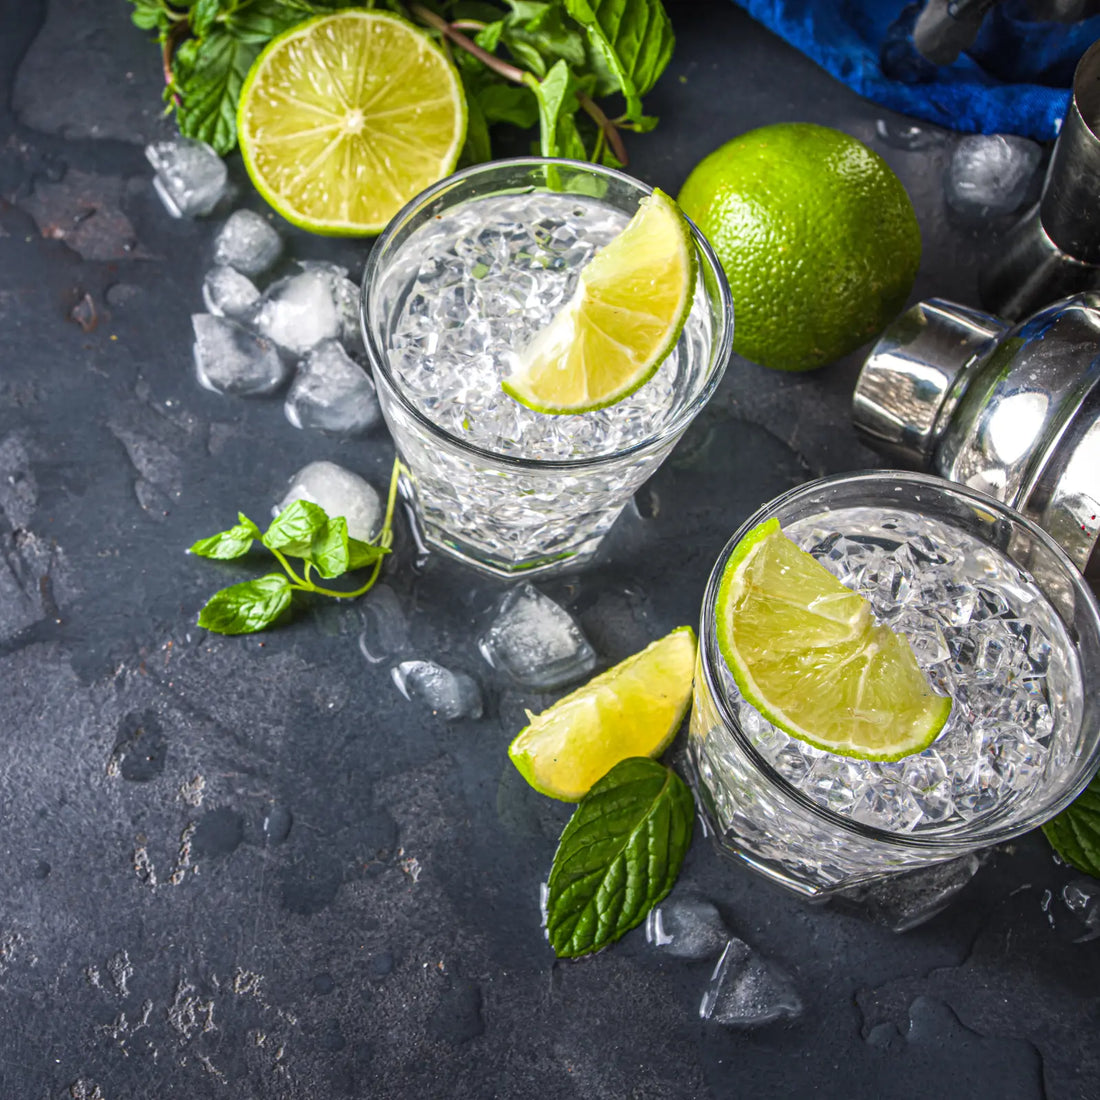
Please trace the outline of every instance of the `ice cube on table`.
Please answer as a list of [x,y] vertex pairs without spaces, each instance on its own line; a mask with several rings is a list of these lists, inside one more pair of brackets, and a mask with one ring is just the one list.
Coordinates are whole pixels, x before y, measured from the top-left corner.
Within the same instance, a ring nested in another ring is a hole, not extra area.
[[283,247],[282,240],[275,228],[261,215],[245,208],[232,213],[218,232],[214,244],[214,259],[216,264],[229,266],[247,276],[257,276],[268,270],[280,256]]
[[956,859],[888,877],[866,886],[856,887],[842,892],[842,897],[852,902],[873,921],[899,933],[908,931],[926,922],[943,910],[976,874],[982,862],[976,854],[969,853]]
[[358,639],[360,651],[368,662],[376,664],[403,651],[408,644],[408,622],[399,600],[393,589],[384,584],[377,584],[370,590],[370,598],[364,601],[362,611],[364,628]]
[[172,217],[194,217],[208,214],[215,208],[226,192],[228,181],[226,164],[213,148],[204,142],[182,137],[172,140],[152,143],[145,148],[145,155],[155,172],[153,187]]
[[208,314],[194,314],[192,318],[194,337],[193,354],[198,379],[204,387],[219,393],[242,396],[270,394],[285,382],[289,369],[272,342],[250,331],[233,320]]
[[340,318],[335,301],[330,279],[321,272],[310,271],[278,280],[269,287],[252,316],[252,322],[257,330],[294,354],[301,355],[322,341],[337,338],[341,330]]
[[579,679],[593,671],[597,662],[596,654],[578,625],[567,611],[529,583],[524,582],[506,594],[491,625],[478,641],[479,650],[490,665],[505,672],[521,685],[540,690],[549,690]]
[[424,704],[445,720],[452,721],[463,717],[478,718],[482,713],[481,689],[467,673],[453,671],[432,661],[412,660],[402,662],[392,669],[391,675],[396,686],[406,699]]
[[366,352],[359,316],[360,289],[358,284],[348,277],[347,269],[342,266],[322,261],[299,261],[298,266],[304,272],[317,272],[327,280],[336,308],[340,323],[339,339],[344,348],[353,355],[361,355]]
[[329,461],[316,461],[304,467],[293,476],[283,497],[272,509],[275,516],[296,500],[304,500],[317,504],[331,517],[343,516],[346,520],[349,536],[362,541],[369,541],[379,528],[382,515],[382,504],[377,491],[364,479],[350,470]]
[[722,952],[730,935],[716,907],[711,903],[702,899],[685,898],[668,900],[650,910],[645,923],[646,940],[664,953],[678,958],[695,959],[713,958]]
[[298,365],[297,374],[286,396],[285,413],[288,421],[297,428],[316,430],[332,434],[351,436],[363,434],[380,419],[380,409],[370,377],[347,353],[337,340],[325,340],[315,346]]
[[231,267],[224,265],[216,265],[205,275],[202,291],[204,303],[211,314],[236,319],[243,317],[260,298],[260,292],[248,277]]
[[802,1013],[802,1001],[791,979],[778,967],[764,958],[740,939],[731,937],[714,971],[700,1006],[700,1017],[733,1028],[754,1028],[785,1018],[794,1018]]
[[996,134],[992,135],[967,135],[959,139],[952,150],[945,176],[945,198],[949,205],[962,214],[985,217],[1009,214],[1019,209],[1027,196],[1041,157],[1041,147],[1033,141],[1013,135]]
[[1062,901],[1074,918],[1073,941],[1079,943],[1089,942],[1100,937],[1100,882],[1092,878],[1078,878],[1064,885],[1061,892]]
[[918,123],[909,119],[898,119],[878,118],[875,124],[876,135],[886,144],[894,148],[910,152],[922,151],[940,147],[946,144],[948,132],[932,125]]

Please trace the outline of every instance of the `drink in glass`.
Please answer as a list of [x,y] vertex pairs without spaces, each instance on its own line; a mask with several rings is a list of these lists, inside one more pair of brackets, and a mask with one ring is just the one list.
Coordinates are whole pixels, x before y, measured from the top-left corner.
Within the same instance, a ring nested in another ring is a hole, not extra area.
[[584,264],[625,227],[650,188],[616,171],[578,162],[525,158],[476,166],[430,187],[396,216],[371,252],[363,280],[363,324],[382,410],[406,470],[401,489],[412,502],[425,540],[431,545],[489,571],[509,575],[579,563],[590,556],[635,489],[653,473],[716,388],[728,357],[732,336],[732,310],[722,268],[698,231],[691,229],[699,263],[693,303],[679,341],[648,383],[618,402],[592,413],[549,415],[527,408],[502,391],[501,380],[516,371],[521,351],[570,299]]
[[[821,895],[1007,840],[1049,819],[1080,793],[1100,764],[1100,698],[1084,689],[1100,677],[1100,611],[1081,575],[1047,534],[1001,503],[934,477],[890,471],[872,471],[823,479],[788,492],[751,517],[724,549],[708,583],[703,608],[688,754],[698,797],[719,845],[766,875],[806,895]],[[922,752],[886,763],[821,751],[775,727],[742,697],[715,639],[716,599],[724,569],[739,541],[760,522],[777,517],[785,534],[871,604],[875,618],[908,637],[918,662],[937,691],[952,698],[951,714],[935,741]]]

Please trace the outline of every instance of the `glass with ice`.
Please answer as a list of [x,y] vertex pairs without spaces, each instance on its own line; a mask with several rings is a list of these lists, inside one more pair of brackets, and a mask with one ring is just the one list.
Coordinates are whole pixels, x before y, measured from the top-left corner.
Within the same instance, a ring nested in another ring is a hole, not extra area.
[[[889,470],[829,477],[800,487],[764,506],[730,540],[714,568],[704,598],[688,758],[699,801],[719,846],[775,880],[806,895],[823,895],[1007,840],[1054,816],[1080,792],[1100,765],[1100,697],[1084,688],[1100,680],[1100,609],[1080,574],[1048,535],[1011,509],[976,492],[930,476]],[[874,617],[909,639],[918,662],[936,691],[952,698],[951,714],[935,741],[921,752],[887,763],[824,752],[777,729],[743,698],[716,641],[716,598],[726,564],[744,535],[773,516],[789,538],[870,603]]]
[[648,382],[627,398],[598,411],[564,416],[539,413],[522,405],[501,389],[501,381],[516,370],[519,353],[571,297],[583,265],[625,227],[650,188],[621,173],[591,164],[525,158],[476,166],[438,183],[413,200],[393,220],[373,249],[364,272],[362,308],[365,339],[383,413],[407,473],[401,481],[427,543],[487,571],[505,575],[525,574],[578,563],[590,557],[632,493],[659,465],[716,388],[731,349],[732,311],[723,271],[703,237],[692,228],[699,270],[692,308],[676,347]]

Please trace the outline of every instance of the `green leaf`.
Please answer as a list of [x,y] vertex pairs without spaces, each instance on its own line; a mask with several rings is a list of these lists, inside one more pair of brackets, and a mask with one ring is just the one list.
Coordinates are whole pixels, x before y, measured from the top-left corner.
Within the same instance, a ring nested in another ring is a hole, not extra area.
[[309,551],[309,559],[325,579],[340,576],[349,569],[349,540],[345,517],[328,518],[323,528],[314,535]]
[[191,10],[190,21],[192,32],[200,38],[208,34],[212,28],[217,17],[222,11],[222,0],[196,0]]
[[219,29],[202,39],[193,39],[183,45],[198,44],[188,51],[178,50],[173,69],[176,89],[182,99],[177,113],[179,129],[183,135],[208,142],[222,155],[231,151],[236,144],[236,108],[244,78],[259,52],[260,44],[240,40],[228,32]]
[[321,6],[289,0],[252,0],[241,5],[227,15],[224,25],[226,32],[243,44],[258,46],[263,46],[272,38],[319,11],[329,10],[329,6]]
[[237,558],[248,552],[254,540],[262,537],[259,528],[242,513],[238,513],[239,523],[232,528],[196,542],[189,548],[189,552],[198,556],[219,560],[229,560]]
[[[571,119],[577,108],[574,79],[565,61],[557,61],[541,82],[525,75],[525,83],[536,95],[539,108],[540,130],[540,151],[543,156],[552,157],[570,155],[560,151],[559,124],[563,118]],[[576,133],[574,124],[572,133]]]
[[530,68],[541,78],[556,61],[565,60],[574,70],[586,66],[586,44],[584,35],[566,15],[561,3],[549,3],[544,0],[509,0],[513,11],[505,20],[500,40],[515,57]]
[[670,769],[650,759],[638,757],[623,760],[594,785],[581,802],[563,831],[549,877],[546,926],[551,946],[558,956],[576,956],[600,949],[642,921],[649,910],[669,892],[676,879],[691,838],[694,810],[692,796],[683,781]]
[[385,548],[371,543],[367,543],[353,538],[349,538],[349,557],[348,572],[371,565],[390,551]]
[[[466,67],[460,67],[459,71],[463,83],[467,107],[467,127],[465,141],[460,160],[463,166],[484,162],[491,159],[491,144],[487,120],[481,105],[479,92],[477,91],[478,77],[477,73]],[[478,65],[484,73],[485,67]]]
[[537,97],[528,86],[499,83],[489,83],[476,92],[477,103],[487,123],[491,125],[496,123],[503,122],[525,129],[535,126],[539,120],[539,110]]
[[131,14],[131,21],[138,27],[144,30],[159,30],[165,32],[170,28],[171,22],[160,0],[131,0],[133,7]]
[[567,13],[585,29],[593,52],[593,60],[603,66],[614,82],[611,87],[600,86],[601,95],[616,90],[621,92],[626,102],[626,117],[637,123],[643,118],[641,97],[650,90],[670,60],[675,42],[672,26],[660,0],[564,0]]
[[260,578],[231,586],[216,593],[203,608],[198,619],[198,625],[217,633],[233,635],[256,632],[272,624],[289,606],[292,594],[289,580],[284,574],[269,574]]
[[1078,869],[1100,879],[1100,776],[1097,776],[1072,804],[1042,827],[1050,844],[1061,857]]
[[322,533],[328,523],[328,517],[323,508],[316,504],[305,500],[296,500],[280,512],[262,536],[262,542],[266,547],[297,557],[310,560],[315,536]]

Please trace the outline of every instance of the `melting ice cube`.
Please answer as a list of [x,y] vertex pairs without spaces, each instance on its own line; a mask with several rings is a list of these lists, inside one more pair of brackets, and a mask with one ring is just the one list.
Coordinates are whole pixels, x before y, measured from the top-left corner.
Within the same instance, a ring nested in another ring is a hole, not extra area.
[[330,517],[345,516],[349,536],[368,542],[381,524],[382,508],[378,493],[367,481],[350,470],[328,461],[316,461],[299,470],[293,477],[284,495],[272,510],[275,515],[295,501],[301,499],[320,505]]
[[1026,198],[1041,157],[1041,147],[1035,142],[1013,135],[977,135],[960,137],[952,152],[945,177],[945,197],[948,203],[960,213],[982,217],[1010,214],[1020,208]]
[[245,396],[271,393],[286,380],[288,368],[272,343],[231,320],[206,314],[195,314],[191,317],[195,337],[193,349],[195,365],[200,383],[215,392]]
[[790,978],[778,967],[764,958],[742,941],[734,937],[730,939],[716,967],[700,1006],[700,1017],[728,1026],[738,1028],[754,1028],[780,1019],[797,1017],[802,1011],[802,1002]]
[[155,171],[154,188],[172,217],[192,217],[210,214],[225,193],[228,179],[226,165],[211,146],[204,142],[186,138],[153,143],[146,147],[145,156]]
[[338,314],[340,327],[339,338],[346,350],[353,355],[363,355],[365,348],[359,316],[360,287],[348,275],[347,270],[339,265],[318,261],[299,261],[298,266],[302,271],[319,273],[327,282]]
[[521,685],[541,690],[553,689],[584,677],[596,667],[596,654],[576,623],[566,610],[526,582],[509,592],[502,601],[496,617],[478,643],[481,653],[490,665],[505,672]]
[[282,250],[282,239],[272,225],[262,216],[250,210],[240,209],[231,214],[216,236],[214,246],[215,263],[229,266],[246,275],[255,276],[267,271],[277,260]]
[[317,271],[309,271],[279,280],[268,288],[255,313],[253,322],[258,330],[292,353],[301,355],[323,340],[338,338],[340,331],[340,319],[329,278]]
[[336,340],[326,340],[315,346],[299,364],[297,374],[288,392],[285,404],[285,416],[296,428],[317,430],[328,433],[351,436],[362,434],[380,419],[380,411],[373,384],[367,372],[354,361]]
[[712,958],[722,952],[730,936],[716,907],[710,902],[700,899],[677,899],[665,902],[651,910],[647,916],[645,930],[647,941],[667,954],[680,958],[695,959]]
[[260,298],[260,293],[250,279],[233,268],[225,265],[215,265],[205,276],[202,290],[204,303],[211,314],[238,319],[245,315]]
[[446,720],[451,721],[462,717],[477,718],[483,713],[480,689],[474,680],[466,673],[454,671],[430,661],[403,661],[390,672],[394,682],[406,699],[422,703]]

